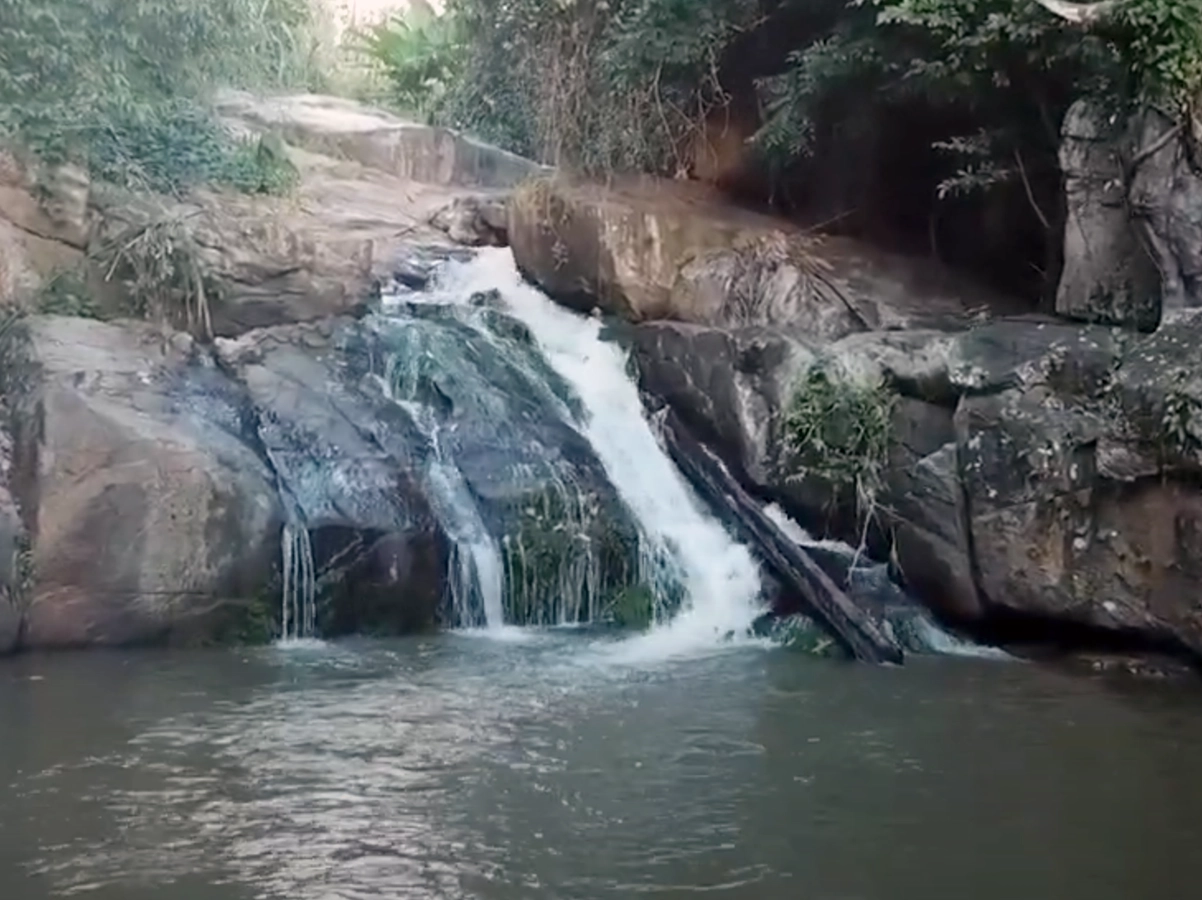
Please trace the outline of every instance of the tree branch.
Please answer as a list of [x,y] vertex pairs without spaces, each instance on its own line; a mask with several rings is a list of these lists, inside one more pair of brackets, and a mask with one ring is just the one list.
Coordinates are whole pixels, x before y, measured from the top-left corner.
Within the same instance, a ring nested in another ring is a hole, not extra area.
[[1119,0],[1100,0],[1090,3],[1067,2],[1067,0],[1036,0],[1040,5],[1055,15],[1073,24],[1088,27],[1098,24],[1111,16],[1119,4]]

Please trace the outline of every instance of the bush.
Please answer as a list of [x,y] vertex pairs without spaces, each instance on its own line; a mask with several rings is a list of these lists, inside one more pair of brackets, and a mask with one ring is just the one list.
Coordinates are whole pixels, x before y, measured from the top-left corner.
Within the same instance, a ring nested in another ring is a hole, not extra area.
[[457,15],[435,16],[424,7],[415,7],[405,14],[398,14],[353,36],[352,44],[379,66],[391,86],[390,99],[401,110],[427,120],[438,118],[448,92],[461,77],[466,64],[466,46],[462,33],[461,20]]
[[[756,72],[762,122],[752,144],[766,170],[779,172],[799,165],[830,143],[869,133],[881,110],[918,106],[935,117],[933,144],[944,159],[935,192],[942,199],[1011,182],[1031,206],[1032,220],[1055,232],[1060,121],[1069,104],[1080,95],[1094,92],[1114,101],[1194,98],[1202,81],[1202,0],[1123,0],[1106,28],[1087,30],[1067,22],[1032,0],[561,0],[452,0],[450,9],[468,51],[438,113],[443,120],[549,162],[598,173],[632,169],[674,175],[687,165],[687,147],[710,114],[731,100],[731,71]],[[751,59],[764,36],[772,38],[778,59]]]
[[878,496],[883,487],[890,447],[895,394],[881,381],[857,382],[831,376],[818,364],[805,373],[794,390],[784,418],[784,441],[790,481],[818,479],[830,487],[836,500],[852,499],[866,524],[875,510]]
[[134,187],[178,191],[203,181],[230,181],[239,165],[233,148],[205,104],[209,90],[224,85],[260,88],[318,85],[309,0],[21,0],[0,0],[0,138],[17,142],[50,162],[71,158],[86,162],[96,176]]
[[444,120],[518,152],[597,175],[623,169],[673,173],[679,166],[684,145],[710,111],[725,103],[718,74],[721,55],[736,36],[755,22],[760,4],[754,0],[565,0],[553,3],[536,0],[451,0],[448,15],[456,17],[470,47],[461,77],[452,87],[443,110]]

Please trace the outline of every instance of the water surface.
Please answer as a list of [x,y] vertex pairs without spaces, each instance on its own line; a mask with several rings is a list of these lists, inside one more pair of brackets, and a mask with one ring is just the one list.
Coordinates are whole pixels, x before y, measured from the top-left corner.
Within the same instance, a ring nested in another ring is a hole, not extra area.
[[586,634],[554,631],[499,639],[465,635],[284,650],[106,653],[22,658],[0,664],[0,882],[5,900],[81,896],[103,900],[209,900],[373,898],[486,898],[718,897],[745,900],[924,900],[928,898],[1104,900],[1191,895],[1202,881],[1202,705],[1193,686],[1108,685],[1021,663],[918,658],[901,670],[842,664],[747,646],[698,658],[630,667]]

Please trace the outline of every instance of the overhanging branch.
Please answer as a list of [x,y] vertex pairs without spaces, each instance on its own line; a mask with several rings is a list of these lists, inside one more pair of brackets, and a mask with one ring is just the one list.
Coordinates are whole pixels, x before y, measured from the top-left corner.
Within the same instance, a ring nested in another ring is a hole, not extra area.
[[1098,2],[1088,3],[1067,2],[1067,0],[1036,0],[1041,6],[1063,19],[1073,24],[1087,27],[1095,25],[1109,18],[1118,6],[1118,0],[1098,0]]

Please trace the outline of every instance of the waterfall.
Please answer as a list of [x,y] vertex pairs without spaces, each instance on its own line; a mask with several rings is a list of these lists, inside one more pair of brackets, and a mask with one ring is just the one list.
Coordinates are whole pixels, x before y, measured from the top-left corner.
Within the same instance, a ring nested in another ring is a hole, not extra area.
[[314,637],[316,633],[315,573],[311,540],[307,527],[301,521],[291,521],[283,526],[282,541],[281,639],[285,641],[307,639]]
[[498,292],[505,309],[528,328],[548,366],[571,388],[579,407],[575,412],[565,406],[563,414],[591,445],[614,487],[633,515],[641,531],[643,579],[662,600],[677,592],[684,595],[679,611],[665,622],[662,616],[644,640],[650,654],[671,655],[747,634],[760,611],[761,575],[747,547],[735,542],[704,508],[658,442],[643,409],[637,386],[628,373],[626,355],[618,346],[600,339],[601,322],[562,309],[522,279],[509,250],[484,249],[471,262],[451,265],[443,274],[437,292],[439,302],[463,302],[475,292]]

